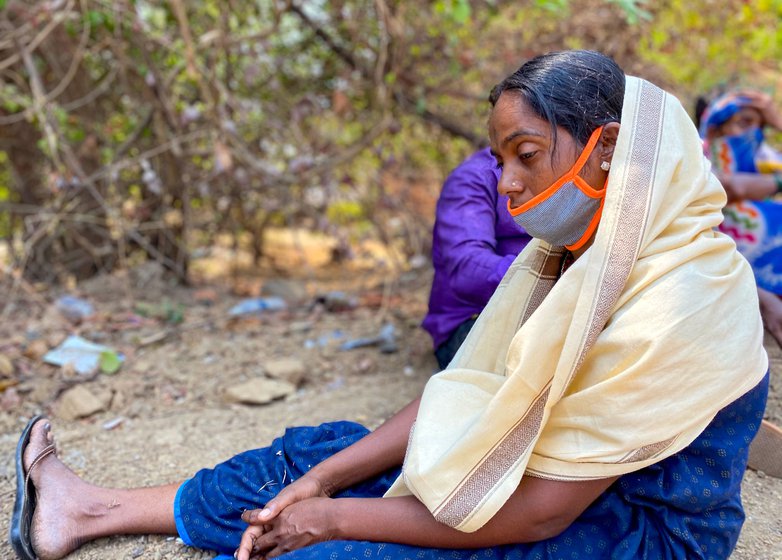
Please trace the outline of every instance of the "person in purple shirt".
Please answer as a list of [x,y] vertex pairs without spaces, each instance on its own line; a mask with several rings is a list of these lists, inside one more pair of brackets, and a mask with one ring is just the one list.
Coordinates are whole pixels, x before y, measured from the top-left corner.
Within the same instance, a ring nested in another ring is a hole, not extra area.
[[445,181],[437,205],[433,239],[432,258],[435,272],[429,300],[429,310],[421,326],[432,335],[438,366],[443,370],[453,357],[514,259],[532,238],[513,219],[507,209],[507,197],[498,195],[497,186],[501,172],[493,155],[485,148],[474,153],[455,169]]

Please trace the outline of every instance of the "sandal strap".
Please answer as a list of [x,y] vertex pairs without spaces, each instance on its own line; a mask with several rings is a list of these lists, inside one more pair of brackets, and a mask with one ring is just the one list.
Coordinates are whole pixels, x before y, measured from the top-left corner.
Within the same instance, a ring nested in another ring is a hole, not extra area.
[[25,481],[25,486],[29,485],[30,476],[35,467],[45,458],[49,455],[55,453],[56,449],[55,444],[50,444],[41,451],[35,458],[31,463],[27,470]]

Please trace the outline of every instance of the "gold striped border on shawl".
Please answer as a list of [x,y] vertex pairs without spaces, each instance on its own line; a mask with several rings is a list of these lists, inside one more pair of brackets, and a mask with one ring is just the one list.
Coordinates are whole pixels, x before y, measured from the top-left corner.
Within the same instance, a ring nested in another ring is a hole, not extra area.
[[512,263],[508,271],[500,282],[499,287],[506,287],[518,272],[525,270],[537,278],[557,278],[561,265],[561,259],[564,254],[564,249],[560,247],[555,247],[538,245],[533,252],[522,261]]
[[[644,461],[652,458],[663,452],[675,442],[678,436],[675,436],[666,440],[652,444],[649,444],[634,450],[629,451],[623,458],[614,462],[618,464],[625,464]],[[548,480],[567,481],[574,481],[593,480],[594,476],[563,475],[559,474],[555,475],[534,469],[527,468],[525,475]]]
[[565,248],[539,245],[532,254],[519,263],[513,263],[499,285],[498,289],[507,287],[517,273],[524,271],[535,278],[535,283],[527,299],[524,303],[524,308],[519,319],[518,330],[539,306],[553,287],[559,275]]
[[592,475],[586,475],[582,476],[576,475],[561,475],[559,474],[555,475],[542,471],[537,470],[527,467],[524,474],[526,476],[547,480],[560,481],[580,481],[593,480],[596,478]]
[[537,253],[537,278],[534,286],[531,291],[523,313],[517,326],[518,331],[539,306],[550,292],[556,282],[560,272],[564,255],[564,249],[551,247],[547,249],[540,248]]
[[438,521],[452,527],[456,527],[465,521],[476,509],[497,483],[504,478],[518,460],[527,450],[539,431],[550,390],[550,383],[534,401],[514,426],[502,437],[498,443],[477,465],[453,493],[444,500],[442,506],[432,513]]
[[622,459],[616,462],[621,463],[630,463],[644,461],[653,457],[659,454],[672,445],[677,438],[677,436],[672,437],[663,441],[643,446],[629,453]]
[[562,388],[564,392],[586,357],[587,353],[597,339],[611,315],[613,308],[622,292],[636,261],[648,217],[653,184],[659,155],[659,145],[664,118],[664,105],[665,93],[658,87],[642,79],[636,109],[636,132],[625,169],[626,174],[623,180],[625,187],[620,201],[615,231],[605,263],[598,294],[594,299],[593,314],[577,360]]
[[[659,145],[665,113],[665,91],[642,79],[640,86],[641,90],[635,110],[636,133],[625,168],[627,173],[623,179],[625,186],[619,205],[616,228],[604,266],[603,281],[598,288],[589,328],[582,342],[582,348],[566,382],[562,387],[562,393],[566,390],[609,318],[636,261],[648,217],[654,179],[659,156]],[[641,461],[657,455],[672,444],[676,436],[668,440],[647,445],[629,452],[616,463],[625,463]],[[578,478],[536,471],[533,475],[543,478],[554,478],[558,480],[578,480]]]

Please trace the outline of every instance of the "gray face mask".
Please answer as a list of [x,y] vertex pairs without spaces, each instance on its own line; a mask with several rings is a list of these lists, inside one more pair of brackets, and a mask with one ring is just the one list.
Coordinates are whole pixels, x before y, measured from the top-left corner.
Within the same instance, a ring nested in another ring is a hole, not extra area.
[[522,227],[532,236],[543,240],[555,246],[563,246],[570,250],[577,250],[587,242],[594,232],[600,219],[606,189],[596,190],[578,175],[596,146],[602,127],[598,127],[593,133],[573,167],[548,188],[518,208],[511,208],[508,201],[508,209],[517,224]]
[[555,246],[563,246],[571,250],[579,249],[589,238],[594,231],[599,220],[604,196],[595,198],[586,194],[572,181],[567,181],[556,190],[552,195],[525,211],[513,216],[515,222],[522,227],[532,236],[543,240]]

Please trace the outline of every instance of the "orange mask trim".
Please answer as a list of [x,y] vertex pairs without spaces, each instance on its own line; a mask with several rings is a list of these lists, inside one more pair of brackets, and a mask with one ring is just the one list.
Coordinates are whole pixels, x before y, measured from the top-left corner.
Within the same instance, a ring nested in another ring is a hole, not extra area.
[[[598,198],[604,196],[605,190],[598,190],[593,188],[582,178],[578,174],[582,169],[595,147],[603,130],[603,126],[599,126],[591,135],[581,154],[571,168],[550,186],[527,202],[516,208],[511,208],[510,198],[507,202],[507,207],[511,216],[516,216],[530,209],[544,201],[550,197],[561,187],[567,182],[572,181],[583,193],[592,198]],[[590,223],[590,229],[593,229]]]
[[[570,251],[575,251],[584,246],[589,239],[590,239],[597,228],[601,218],[605,200],[603,195],[599,207],[582,237],[573,245],[565,246],[566,249]],[[608,180],[607,178],[602,192],[604,193]]]

